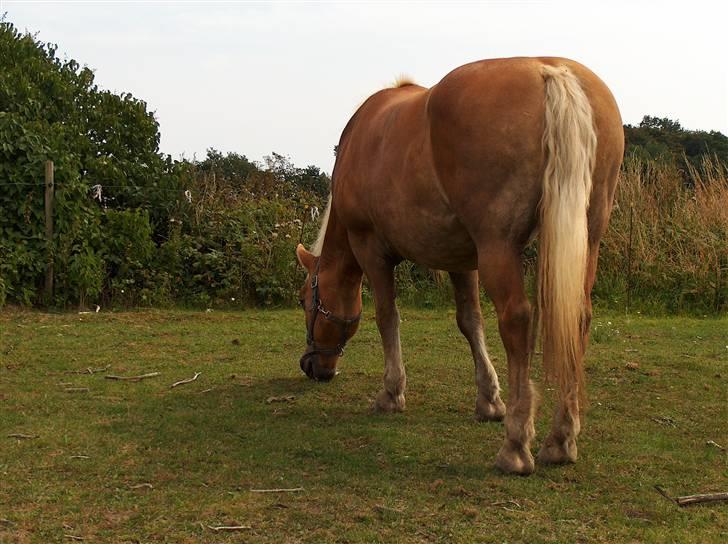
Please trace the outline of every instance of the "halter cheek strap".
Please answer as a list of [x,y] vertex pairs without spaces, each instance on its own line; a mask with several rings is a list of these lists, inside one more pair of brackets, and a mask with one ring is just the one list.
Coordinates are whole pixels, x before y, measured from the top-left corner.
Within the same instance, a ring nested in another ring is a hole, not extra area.
[[[312,303],[310,309],[313,313],[307,329],[307,345],[312,349],[307,353],[317,353],[327,355],[334,355],[343,356],[345,347],[348,337],[348,333],[351,326],[359,322],[361,318],[361,310],[356,317],[348,319],[339,317],[333,314],[324,307],[319,295],[319,283],[318,279],[319,269],[319,263],[317,263],[315,271],[311,278],[312,296]],[[339,326],[341,334],[339,343],[334,347],[323,347],[316,344],[314,337],[314,331],[316,320],[319,314],[325,319]]]

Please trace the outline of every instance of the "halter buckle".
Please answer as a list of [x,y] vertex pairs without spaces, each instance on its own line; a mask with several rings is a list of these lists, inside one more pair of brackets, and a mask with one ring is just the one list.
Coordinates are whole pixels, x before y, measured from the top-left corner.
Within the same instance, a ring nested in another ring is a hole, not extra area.
[[326,319],[329,319],[331,315],[331,311],[326,310],[321,301],[319,300],[317,308],[318,312],[322,314]]

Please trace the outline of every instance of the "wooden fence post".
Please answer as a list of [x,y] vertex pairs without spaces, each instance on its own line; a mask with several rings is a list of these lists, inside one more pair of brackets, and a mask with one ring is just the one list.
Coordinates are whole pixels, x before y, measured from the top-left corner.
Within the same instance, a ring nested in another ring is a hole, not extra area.
[[51,303],[53,296],[54,262],[53,239],[54,230],[53,219],[54,195],[54,166],[53,161],[47,160],[45,166],[45,233],[47,245],[47,263],[45,279],[45,298],[47,303]]

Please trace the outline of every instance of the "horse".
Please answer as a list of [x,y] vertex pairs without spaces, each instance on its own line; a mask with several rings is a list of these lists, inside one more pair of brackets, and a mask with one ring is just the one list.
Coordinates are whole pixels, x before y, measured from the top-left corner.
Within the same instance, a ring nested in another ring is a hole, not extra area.
[[[384,351],[384,384],[373,403],[374,410],[387,413],[404,411],[406,379],[399,337],[400,318],[395,301],[394,267],[404,259],[448,273],[453,285],[458,327],[469,343],[475,366],[476,397],[475,418],[482,421],[504,421],[505,438],[494,463],[504,473],[531,474],[536,466],[529,444],[533,441],[536,394],[529,376],[537,339],[540,335],[546,378],[557,384],[558,403],[550,430],[535,459],[542,464],[575,463],[585,397],[583,364],[592,314],[591,292],[595,281],[600,240],[607,227],[624,150],[623,126],[615,98],[602,80],[582,64],[562,57],[520,57],[477,61],[456,68],[429,89],[406,80],[371,95],[355,112],[341,134],[332,178],[331,191],[317,241],[310,252],[299,243],[295,255],[308,274],[299,296],[306,315],[307,347],[300,361],[301,370],[313,380],[332,380],[345,345],[359,327],[362,305],[362,280],[365,273],[374,296],[376,321]],[[480,284],[493,303],[508,365],[508,405],[501,400],[499,379],[486,351],[479,295]],[[535,304],[530,303],[525,290],[524,249],[538,235],[538,256]]]

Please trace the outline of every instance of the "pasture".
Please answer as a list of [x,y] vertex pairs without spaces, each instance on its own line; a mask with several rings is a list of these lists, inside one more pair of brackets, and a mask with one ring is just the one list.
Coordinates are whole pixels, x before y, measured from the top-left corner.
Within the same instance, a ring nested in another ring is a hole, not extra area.
[[[307,380],[297,365],[306,338],[300,310],[224,312],[147,311],[91,314],[49,314],[9,309],[0,314],[0,542],[465,542],[725,542],[728,537],[728,507],[725,503],[679,508],[654,491],[657,484],[673,495],[728,490],[727,454],[708,441],[728,446],[728,320],[607,315],[596,311],[587,365],[590,404],[580,439],[578,464],[564,467],[539,467],[531,477],[502,476],[491,465],[503,438],[502,423],[476,423],[472,417],[475,390],[470,352],[455,323],[454,310],[401,309],[403,353],[408,373],[407,412],[399,415],[370,415],[367,406],[381,385],[383,363],[372,308],[367,307],[361,329],[350,344],[336,380],[324,385]],[[505,388],[505,358],[492,315],[485,315],[488,347]],[[534,378],[542,395],[535,449],[545,435],[553,403],[536,367]],[[107,376],[137,376],[156,372],[160,374],[140,381],[107,380]],[[264,494],[250,490],[282,488],[303,490]],[[172,384],[200,372],[197,380],[172,388]],[[222,526],[247,526],[237,531],[214,530]]]

